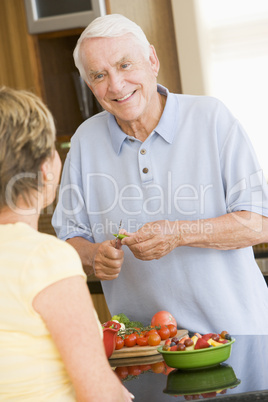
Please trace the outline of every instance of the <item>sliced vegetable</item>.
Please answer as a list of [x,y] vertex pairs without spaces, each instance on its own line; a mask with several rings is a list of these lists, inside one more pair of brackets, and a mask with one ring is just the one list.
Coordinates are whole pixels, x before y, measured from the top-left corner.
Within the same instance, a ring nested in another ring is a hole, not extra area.
[[127,235],[121,234],[114,234],[112,235],[121,240],[126,237],[129,237]]

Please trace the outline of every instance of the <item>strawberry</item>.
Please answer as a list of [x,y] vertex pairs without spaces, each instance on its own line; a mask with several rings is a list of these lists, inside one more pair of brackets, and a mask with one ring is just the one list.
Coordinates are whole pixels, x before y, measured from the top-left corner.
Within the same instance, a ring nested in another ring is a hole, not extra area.
[[198,338],[198,339],[194,348],[195,349],[201,349],[210,347],[210,345],[207,341],[202,338]]
[[175,346],[170,347],[170,351],[177,351],[177,345],[173,345]]
[[210,339],[213,334],[214,333],[207,333],[209,334],[205,334],[202,336],[202,340],[203,339],[206,341]]

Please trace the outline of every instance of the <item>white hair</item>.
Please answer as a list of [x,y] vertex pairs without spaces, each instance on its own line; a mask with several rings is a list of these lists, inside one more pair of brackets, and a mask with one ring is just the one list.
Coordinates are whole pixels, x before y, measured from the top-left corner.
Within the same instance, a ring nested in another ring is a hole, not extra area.
[[83,79],[87,82],[87,76],[84,68],[82,59],[82,55],[80,51],[81,45],[84,40],[89,38],[104,37],[117,37],[122,36],[128,34],[133,35],[137,40],[143,50],[145,57],[149,59],[150,49],[150,44],[146,36],[140,26],[135,23],[124,16],[119,14],[110,14],[108,15],[102,16],[95,19],[88,25],[82,33],[78,40],[75,48],[73,54],[75,64],[78,69],[80,74]]

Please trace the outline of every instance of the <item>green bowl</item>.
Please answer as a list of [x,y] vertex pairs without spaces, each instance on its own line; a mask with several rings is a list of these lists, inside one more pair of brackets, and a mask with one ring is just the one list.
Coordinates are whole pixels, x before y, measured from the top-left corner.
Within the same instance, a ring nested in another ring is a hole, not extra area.
[[225,344],[218,346],[201,349],[186,351],[163,351],[162,346],[157,348],[157,352],[161,353],[167,365],[173,368],[176,368],[184,370],[194,370],[198,369],[211,367],[219,364],[227,360],[231,353],[232,344],[236,341],[232,337],[231,341]]
[[167,378],[167,385],[163,392],[172,395],[190,395],[207,393],[223,391],[223,390],[236,387],[241,381],[236,376],[232,367],[224,363],[213,367],[201,370],[189,371],[175,370],[170,373]]

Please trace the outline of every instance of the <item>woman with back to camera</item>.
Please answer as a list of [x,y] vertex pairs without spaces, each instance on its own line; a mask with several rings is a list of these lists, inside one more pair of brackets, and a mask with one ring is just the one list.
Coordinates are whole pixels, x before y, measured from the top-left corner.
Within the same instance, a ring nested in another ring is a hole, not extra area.
[[61,165],[60,159],[55,147],[55,129],[52,115],[39,98],[29,92],[0,87],[0,400],[19,401],[55,401],[60,402],[83,401],[130,401],[133,397],[122,385],[111,369],[106,357],[102,341],[102,331],[85,281],[86,277],[77,253],[71,246],[53,236],[37,232],[40,211],[54,200],[60,175]]

